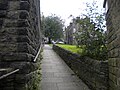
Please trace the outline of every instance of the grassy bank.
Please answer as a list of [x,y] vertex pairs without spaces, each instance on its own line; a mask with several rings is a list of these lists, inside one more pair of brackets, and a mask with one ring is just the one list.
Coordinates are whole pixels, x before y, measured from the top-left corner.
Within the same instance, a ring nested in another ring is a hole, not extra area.
[[55,44],[58,46],[65,49],[70,51],[74,53],[82,52],[82,49],[76,47],[76,45],[71,45],[59,44]]

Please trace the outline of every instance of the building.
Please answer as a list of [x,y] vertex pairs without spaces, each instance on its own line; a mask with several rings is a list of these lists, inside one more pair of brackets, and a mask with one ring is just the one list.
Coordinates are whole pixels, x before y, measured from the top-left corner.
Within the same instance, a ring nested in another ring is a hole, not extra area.
[[38,67],[38,62],[37,62],[40,50],[41,44],[41,39],[40,20],[40,0],[0,0],[0,90],[33,90],[33,89],[35,86],[36,78]]
[[72,23],[70,23],[70,24],[65,30],[65,38],[66,44],[76,45],[77,44],[76,37],[75,35],[78,30],[79,32],[80,27],[80,24],[76,22],[76,20],[74,18]]
[[65,40],[66,44],[68,44],[72,45],[73,43],[73,23],[69,23],[71,24],[65,29]]
[[104,0],[104,5],[103,5],[106,10],[106,19],[107,23],[106,21],[107,28],[108,44],[108,48],[109,54],[108,52],[109,60],[108,58],[109,66],[109,90],[120,90],[120,0]]

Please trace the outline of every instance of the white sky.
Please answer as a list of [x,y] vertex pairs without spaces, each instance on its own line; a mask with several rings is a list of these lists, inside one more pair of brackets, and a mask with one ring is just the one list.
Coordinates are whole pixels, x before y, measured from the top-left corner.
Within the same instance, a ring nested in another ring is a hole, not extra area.
[[[78,16],[82,13],[85,11],[83,11],[86,7],[85,3],[87,2],[92,3],[94,0],[89,0],[90,1],[86,0],[40,0],[41,4],[41,12],[43,12],[43,15],[47,16],[52,14],[56,14],[58,16],[62,16],[60,17],[66,21],[66,23],[64,24],[68,25],[71,19],[67,17],[69,17],[71,15],[75,16],[74,17]],[[102,6],[103,8],[103,2],[104,0],[95,0],[96,1],[97,1],[97,4],[101,10]]]

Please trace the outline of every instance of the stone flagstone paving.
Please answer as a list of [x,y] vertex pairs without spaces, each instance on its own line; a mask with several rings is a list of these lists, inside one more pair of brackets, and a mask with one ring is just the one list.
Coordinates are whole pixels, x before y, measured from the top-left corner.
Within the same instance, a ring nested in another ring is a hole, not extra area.
[[83,81],[79,79],[73,72],[65,63],[52,49],[53,48],[48,45],[45,45],[44,48],[43,55],[42,66],[41,64],[42,72],[42,79],[41,83],[42,87],[41,90],[91,90],[82,82]]

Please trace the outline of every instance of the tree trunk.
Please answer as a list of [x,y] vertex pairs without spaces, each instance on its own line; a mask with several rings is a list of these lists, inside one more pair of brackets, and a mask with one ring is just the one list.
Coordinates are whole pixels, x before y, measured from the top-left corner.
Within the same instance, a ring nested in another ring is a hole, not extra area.
[[48,38],[49,42],[48,40],[48,44],[51,44],[51,38]]

